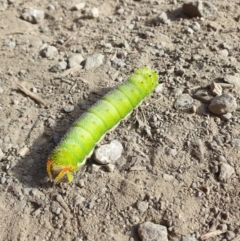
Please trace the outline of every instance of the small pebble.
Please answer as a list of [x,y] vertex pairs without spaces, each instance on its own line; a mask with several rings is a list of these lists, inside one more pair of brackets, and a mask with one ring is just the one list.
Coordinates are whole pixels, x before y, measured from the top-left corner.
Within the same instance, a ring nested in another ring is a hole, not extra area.
[[113,172],[115,168],[115,165],[110,163],[109,162],[106,166],[106,170],[109,172]]
[[26,147],[24,147],[19,150],[19,155],[22,157],[27,156],[25,155],[29,152],[29,148],[25,146]]
[[163,176],[163,180],[166,181],[170,182],[174,180],[174,176],[172,175],[171,175],[164,173]]
[[94,157],[95,159],[98,163],[103,164],[113,163],[118,159],[120,158],[122,154],[123,148],[122,144],[118,141],[117,140],[113,140],[110,144],[103,145],[96,149],[94,153]]
[[139,235],[141,240],[144,241],[168,241],[168,237],[167,228],[164,226],[156,224],[153,223],[148,221],[148,222],[143,223],[139,225],[138,232]]
[[5,177],[1,177],[0,179],[0,183],[3,184],[6,182],[6,178]]
[[98,18],[99,16],[99,12],[98,8],[93,8],[91,9],[87,9],[85,12],[85,17],[88,18]]
[[139,223],[140,220],[139,217],[135,216],[137,215],[132,215],[130,218],[130,220],[131,224],[135,225]]
[[63,108],[66,113],[69,113],[73,111],[74,110],[74,106],[72,105],[67,105]]
[[193,98],[188,94],[184,94],[180,95],[178,99],[177,98],[174,104],[174,107],[177,109],[188,107],[191,107],[193,103]]
[[233,239],[233,237],[234,239],[236,235],[235,234],[233,231],[227,231],[225,234],[226,239],[229,241]]
[[149,205],[147,201],[141,201],[137,202],[137,208],[140,212],[141,213],[145,213],[143,212],[147,211]]
[[220,229],[222,231],[227,231],[228,227],[227,228],[227,224],[220,224],[219,226],[218,224],[218,229]]
[[163,85],[164,87],[163,83],[160,83],[160,85],[159,83],[155,89],[155,93],[162,93],[163,89]]
[[49,59],[53,59],[57,54],[58,56],[58,51],[56,47],[54,46],[46,46],[48,47],[43,47],[41,51],[40,50],[40,55],[43,57],[45,57]]
[[196,32],[200,30],[201,28],[200,24],[197,22],[193,22],[192,27],[192,29]]
[[92,164],[91,167],[91,173],[98,172],[101,167],[100,165]]
[[220,173],[218,178],[220,181],[224,181],[224,182],[228,181],[229,178],[233,175],[235,171],[234,168],[227,163],[222,163],[220,166]]
[[31,23],[35,24],[40,23],[44,20],[45,14],[46,13],[42,10],[35,9],[31,8],[27,9],[24,9],[24,11],[21,15],[21,18]]
[[222,49],[224,50],[220,50],[219,49],[218,54],[224,57],[228,57],[229,53],[227,49]]
[[187,29],[187,33],[191,35],[193,35],[194,31],[192,28],[188,27]]
[[212,113],[217,114],[224,114],[234,112],[237,108],[237,103],[235,98],[232,94],[228,93],[225,93],[219,96],[214,97],[211,102],[209,106],[209,109]]
[[68,67],[71,68],[76,66],[81,64],[80,63],[84,60],[84,59],[81,54],[73,54],[69,56],[68,61]]
[[168,24],[166,25],[170,24],[171,21],[170,20],[165,12],[163,12],[157,16],[158,21],[164,24]]
[[104,55],[97,53],[95,54],[90,56],[86,59],[84,68],[87,70],[92,68],[96,68],[102,65],[103,64],[104,56]]
[[116,68],[124,68],[122,67],[126,66],[125,62],[118,58],[114,58],[111,62],[111,65],[115,67]]
[[65,61],[61,61],[59,62],[53,66],[49,69],[50,72],[54,72],[55,73],[60,72],[66,69],[67,67],[67,62]]
[[232,139],[231,143],[233,147],[240,147],[240,139]]

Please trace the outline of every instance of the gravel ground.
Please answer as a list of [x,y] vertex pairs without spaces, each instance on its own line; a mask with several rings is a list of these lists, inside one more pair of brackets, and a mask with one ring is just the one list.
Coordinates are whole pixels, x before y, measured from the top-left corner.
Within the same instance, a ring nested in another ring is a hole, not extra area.
[[[187,4],[182,0],[154,1],[150,0],[102,1],[91,0],[86,2],[57,0],[45,1],[0,0],[0,36],[1,40],[0,57],[0,206],[0,241],[43,241],[51,240],[78,241],[107,240],[126,241],[174,240],[193,241],[197,240],[240,241],[240,163],[240,114],[239,110],[240,94],[240,47],[239,42],[240,24],[240,1],[214,0]],[[108,144],[114,140],[123,149],[121,156],[115,163],[108,166],[99,164],[91,158],[76,174],[71,184],[53,184],[46,175],[46,161],[48,156],[75,120],[106,93],[122,82],[136,69],[148,65],[159,73],[159,84],[152,95],[114,130],[107,134],[98,146]]]

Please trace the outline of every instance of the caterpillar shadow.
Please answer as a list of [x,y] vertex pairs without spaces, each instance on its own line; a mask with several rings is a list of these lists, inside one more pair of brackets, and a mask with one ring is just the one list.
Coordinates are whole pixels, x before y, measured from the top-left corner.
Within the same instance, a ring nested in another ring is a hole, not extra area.
[[52,128],[44,126],[42,131],[40,131],[43,124],[42,120],[40,120],[38,115],[38,119],[33,126],[32,130],[30,134],[36,136],[39,131],[42,133],[34,140],[29,149],[30,149],[27,155],[19,159],[14,167],[12,167],[8,174],[13,176],[13,178],[16,182],[20,182],[26,187],[38,187],[47,188],[52,186],[52,184],[49,180],[47,176],[46,169],[46,161],[51,152],[64,135],[76,120],[91,106],[99,100],[108,92],[109,92],[110,88],[102,88],[97,91],[93,91],[88,95],[87,99],[83,99],[75,106],[74,111],[68,113],[62,112],[61,119],[60,117]]

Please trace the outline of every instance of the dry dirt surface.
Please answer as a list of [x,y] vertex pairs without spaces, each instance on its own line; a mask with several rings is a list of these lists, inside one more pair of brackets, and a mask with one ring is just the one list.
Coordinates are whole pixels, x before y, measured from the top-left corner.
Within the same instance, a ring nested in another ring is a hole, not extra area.
[[[212,16],[200,17],[187,16],[183,10],[183,0],[154,1],[112,0],[90,0],[85,2],[56,0],[45,1],[0,0],[0,111],[0,240],[9,241],[56,241],[127,240],[131,241],[152,240],[148,237],[139,236],[139,226],[147,222],[167,227],[168,240],[180,240],[191,241],[209,238],[209,240],[240,240],[240,115],[238,107],[240,103],[240,43],[240,0],[209,0],[217,9]],[[46,175],[46,158],[75,120],[106,93],[124,80],[136,69],[148,65],[159,73],[159,85],[151,96],[113,131],[107,134],[98,146],[117,139],[123,146],[124,151],[111,170],[97,164],[91,159],[75,174],[73,182],[68,184],[53,184]]]

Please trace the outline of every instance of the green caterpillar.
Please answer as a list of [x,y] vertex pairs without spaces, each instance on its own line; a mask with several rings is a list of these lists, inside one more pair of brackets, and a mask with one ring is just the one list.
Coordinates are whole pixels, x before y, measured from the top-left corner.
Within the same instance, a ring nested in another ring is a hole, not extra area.
[[149,95],[155,88],[158,83],[158,74],[153,70],[147,67],[145,67],[136,70],[127,80],[103,97],[101,101],[98,102],[89,109],[76,121],[60,143],[52,152],[47,161],[47,172],[49,177],[54,181],[71,182],[73,179],[73,172],[77,171],[79,168],[92,153],[97,142],[99,142],[106,132],[112,129],[134,109],[141,103],[143,99]]

